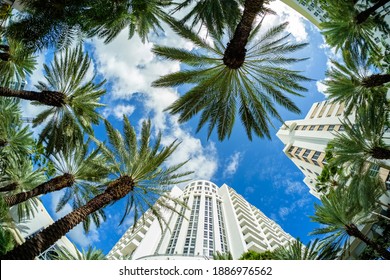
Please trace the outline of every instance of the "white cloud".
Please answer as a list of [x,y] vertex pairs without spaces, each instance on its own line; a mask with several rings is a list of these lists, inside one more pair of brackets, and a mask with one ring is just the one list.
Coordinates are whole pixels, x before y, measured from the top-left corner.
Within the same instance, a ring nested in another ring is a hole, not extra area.
[[316,83],[317,91],[325,95],[326,97],[327,95],[325,93],[328,87],[324,84],[323,85],[322,81],[316,81]]
[[305,23],[306,19],[296,11],[280,1],[274,1],[268,6],[273,10],[277,12],[277,15],[267,16],[266,20],[269,21],[272,17],[272,22],[271,26],[284,22],[290,22],[286,30],[291,33],[295,38],[298,42],[303,42],[308,40],[308,34],[305,28]]
[[135,110],[136,109],[135,106],[129,105],[119,104],[113,108],[111,107],[107,107],[103,110],[103,114],[102,112],[104,118],[108,118],[111,114],[112,115],[119,120],[121,120],[123,119],[123,115],[130,116]]
[[242,158],[242,154],[239,152],[235,152],[235,153],[231,155],[227,162],[228,162],[223,172],[223,177],[229,177],[235,174],[238,168],[240,162]]
[[284,181],[285,189],[285,193],[288,194],[301,194],[307,191],[307,187],[305,187],[301,182],[293,181],[289,180],[291,179],[287,179]]

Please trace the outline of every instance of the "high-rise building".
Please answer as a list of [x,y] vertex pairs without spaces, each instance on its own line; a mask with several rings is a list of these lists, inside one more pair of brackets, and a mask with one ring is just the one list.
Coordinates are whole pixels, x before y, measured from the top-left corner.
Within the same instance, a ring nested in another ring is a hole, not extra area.
[[[325,149],[329,141],[335,138],[335,132],[343,133],[344,129],[341,121],[345,120],[343,103],[332,103],[330,100],[314,103],[304,119],[287,121],[280,128],[276,135],[282,141],[285,146],[283,150],[285,154],[297,167],[303,173],[305,177],[303,181],[310,188],[310,193],[319,198],[324,194],[316,188],[317,179],[326,163],[325,156]],[[380,199],[384,205],[390,203],[389,194],[390,196],[390,177],[389,170],[374,165],[369,172],[373,175],[378,173],[387,186],[387,195],[383,195]],[[348,259],[356,259],[364,249],[366,245],[358,239],[352,238],[349,247],[348,254],[344,257]],[[363,233],[370,237],[374,235],[380,234],[381,229],[377,227],[368,224],[359,228]],[[353,124],[355,121],[355,114],[353,113],[347,117]],[[387,144],[390,144],[390,132],[386,132],[385,136]],[[384,207],[383,210],[388,210]]]
[[165,218],[168,222],[168,226],[161,227],[157,220],[151,212],[146,212],[136,225],[128,229],[107,255],[109,259],[129,258],[134,259],[210,259],[215,252],[231,252],[235,260],[248,250],[260,251],[273,250],[278,247],[287,245],[293,238],[277,224],[266,216],[258,209],[249,203],[240,195],[225,184],[220,188],[210,181],[198,180],[190,183],[182,190],[176,187],[172,188],[171,195],[180,198],[189,207],[175,206],[179,214],[169,211],[165,213]]
[[[282,141],[285,146],[283,151],[300,170],[305,175],[304,182],[310,189],[310,193],[319,198],[321,194],[316,188],[317,178],[321,173],[323,167],[326,163],[325,156],[325,149],[329,141],[335,138],[335,132],[341,133],[344,129],[341,121],[345,119],[344,113],[344,104],[334,103],[330,101],[324,101],[322,102],[314,103],[304,119],[287,121],[280,128],[276,135]],[[374,166],[372,172],[379,172],[383,180],[390,186],[389,170]],[[353,124],[355,120],[355,116],[353,113],[347,117]]]

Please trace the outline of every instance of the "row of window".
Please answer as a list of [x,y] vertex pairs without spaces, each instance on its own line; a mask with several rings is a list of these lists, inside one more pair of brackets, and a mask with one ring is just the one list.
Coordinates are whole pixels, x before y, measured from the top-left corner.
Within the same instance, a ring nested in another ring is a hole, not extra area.
[[295,127],[295,130],[312,131],[314,131],[316,127],[317,128],[316,131],[344,131],[345,129],[343,125],[322,125],[299,125]]
[[[320,165],[318,161],[319,158],[322,153],[319,151],[315,151],[312,155],[310,159],[309,156],[312,151],[313,150],[308,149],[304,149],[300,147],[297,148],[293,154],[293,151],[295,147],[293,146],[291,146],[288,151],[290,155],[301,160],[303,160],[307,162],[307,163],[311,163],[311,162],[317,166],[321,166]],[[324,158],[321,163],[326,164],[326,160]],[[303,154],[301,155],[300,155],[303,150],[304,150]]]
[[[178,238],[182,224],[186,208],[185,206],[182,206],[180,212],[180,214],[177,219],[172,235],[169,243],[167,249],[167,254],[174,254]],[[188,200],[188,198],[185,198],[184,200],[184,204],[187,204]]]
[[198,222],[200,205],[200,201],[201,197],[199,196],[194,196],[194,199],[192,207],[190,219],[185,242],[184,247],[183,254],[188,254],[192,255],[195,253],[196,233],[197,235]]

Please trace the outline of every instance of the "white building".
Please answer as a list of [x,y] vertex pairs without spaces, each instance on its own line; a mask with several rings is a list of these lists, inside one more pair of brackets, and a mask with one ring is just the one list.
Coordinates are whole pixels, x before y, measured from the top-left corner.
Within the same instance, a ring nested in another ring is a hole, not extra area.
[[[310,193],[319,198],[321,194],[316,190],[316,179],[320,174],[325,163],[325,149],[329,141],[335,137],[335,131],[340,132],[344,130],[341,122],[345,117],[343,114],[344,108],[344,104],[333,103],[330,101],[324,101],[322,102],[314,103],[304,119],[287,121],[280,128],[276,135],[282,141],[285,146],[283,151],[300,170],[305,175],[304,182],[310,189]],[[379,172],[383,180],[390,186],[389,170],[383,169],[378,167],[378,170],[373,170],[373,172]],[[356,116],[352,114],[348,118],[353,124]]]
[[266,216],[258,209],[250,204],[240,195],[225,184],[219,188],[210,181],[198,180],[190,183],[182,190],[176,187],[172,189],[171,195],[180,198],[187,204],[188,208],[180,206],[176,208],[181,215],[170,211],[165,213],[169,226],[162,229],[157,220],[151,213],[147,212],[144,215],[134,227],[129,228],[107,255],[108,259],[119,259],[123,258],[140,259],[210,259],[215,252],[231,252],[235,260],[248,250],[260,251],[273,250],[278,247],[287,245],[293,238],[288,234],[277,224]]

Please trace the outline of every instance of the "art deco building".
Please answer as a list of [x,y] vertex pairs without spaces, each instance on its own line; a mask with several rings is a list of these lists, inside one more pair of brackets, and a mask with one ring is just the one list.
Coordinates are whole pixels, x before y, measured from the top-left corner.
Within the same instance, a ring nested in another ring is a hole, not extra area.
[[162,229],[154,216],[150,212],[146,212],[143,218],[133,227],[129,228],[112,249],[107,256],[110,259],[120,259],[124,257],[134,259],[210,259],[215,252],[231,252],[235,260],[248,250],[260,252],[287,245],[293,238],[288,234],[277,224],[266,216],[258,209],[249,203],[231,188],[225,184],[220,188],[210,181],[198,180],[190,183],[182,190],[176,187],[172,189],[171,196],[180,197],[188,206],[188,208],[179,206],[175,209],[181,213],[166,212],[166,216],[169,226]]

